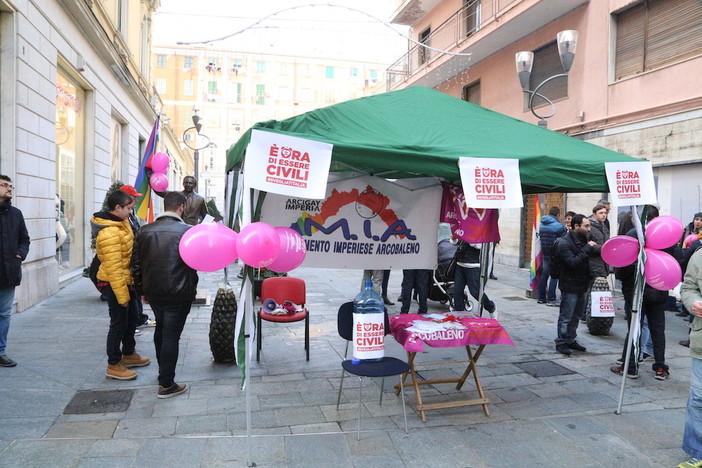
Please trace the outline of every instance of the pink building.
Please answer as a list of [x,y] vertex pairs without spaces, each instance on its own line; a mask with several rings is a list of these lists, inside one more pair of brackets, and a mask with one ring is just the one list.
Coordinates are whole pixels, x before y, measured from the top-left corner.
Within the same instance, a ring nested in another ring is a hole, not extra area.
[[[391,22],[411,26],[410,37],[430,47],[410,43],[407,53],[388,69],[388,78],[390,90],[416,85],[426,86],[534,124],[539,120],[529,111],[528,94],[523,92],[517,77],[515,54],[521,51],[534,52],[534,64],[529,83],[532,90],[545,79],[563,72],[556,44],[557,33],[566,30],[578,31],[577,51],[568,76],[552,79],[538,91],[554,102],[556,114],[546,120],[549,128],[633,156],[652,160],[658,188],[658,197],[661,213],[674,215],[687,224],[702,207],[702,58],[702,3],[697,0],[400,0]],[[525,202],[524,210],[505,210],[501,217],[501,228],[504,240],[497,251],[498,262],[523,266],[529,258],[530,221]],[[544,204],[588,214],[597,201],[608,194],[589,194],[549,195]],[[537,97],[536,114],[549,115],[552,108]],[[616,218],[612,213],[613,231]]]

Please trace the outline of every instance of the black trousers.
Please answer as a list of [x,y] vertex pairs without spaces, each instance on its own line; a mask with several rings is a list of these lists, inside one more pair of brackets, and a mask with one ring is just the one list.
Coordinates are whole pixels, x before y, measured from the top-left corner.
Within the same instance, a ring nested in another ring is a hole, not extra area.
[[102,292],[107,299],[108,308],[110,317],[110,324],[106,342],[106,351],[108,358],[108,363],[111,365],[117,364],[122,359],[122,355],[130,355],[134,353],[136,344],[134,335],[138,320],[137,304],[139,300],[136,295],[136,292],[130,290],[130,298],[126,308],[120,305],[110,285],[103,288]]
[[158,377],[159,385],[166,388],[174,385],[175,371],[179,354],[179,340],[192,305],[192,302],[150,302],[156,321],[154,336],[155,353],[159,367],[159,375]]

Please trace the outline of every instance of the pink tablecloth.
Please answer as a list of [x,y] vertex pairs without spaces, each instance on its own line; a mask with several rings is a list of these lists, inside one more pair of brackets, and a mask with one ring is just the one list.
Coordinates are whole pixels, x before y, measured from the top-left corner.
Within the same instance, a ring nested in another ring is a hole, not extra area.
[[425,344],[432,347],[454,347],[472,345],[499,344],[514,345],[506,330],[502,327],[496,319],[484,318],[460,317],[460,322],[465,328],[459,328],[437,331],[417,331],[407,330],[417,320],[432,320],[420,314],[398,314],[390,317],[390,328],[392,336],[409,352],[423,352]]

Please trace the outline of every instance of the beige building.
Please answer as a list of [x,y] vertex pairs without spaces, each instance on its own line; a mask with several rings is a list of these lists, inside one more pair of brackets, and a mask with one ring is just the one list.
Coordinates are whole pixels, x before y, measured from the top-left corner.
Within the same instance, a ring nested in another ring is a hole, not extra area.
[[[23,211],[32,242],[29,255],[23,266],[23,281],[16,294],[17,310],[23,310],[56,292],[63,283],[79,277],[91,258],[89,217],[100,209],[107,188],[117,179],[133,185],[155,117],[158,98],[150,85],[150,58],[151,16],[159,4],[159,0],[108,0],[98,1],[50,0],[0,0],[0,172],[11,177],[16,188],[13,204]],[[161,150],[170,152],[177,166],[190,165],[168,126],[164,124],[161,135]]]
[[[539,91],[554,102],[556,114],[547,119],[549,128],[636,157],[645,158],[653,162],[661,213],[677,216],[686,224],[702,207],[702,156],[702,86],[699,79],[702,69],[702,4],[695,0],[400,0],[392,22],[411,26],[411,37],[440,51],[471,53],[470,57],[451,55],[411,44],[408,52],[388,69],[390,90],[415,85],[427,86],[505,114],[536,124],[538,120],[529,110],[528,102],[517,78],[515,54],[521,51],[534,52],[534,64],[529,83],[531,91],[548,77],[563,73],[556,44],[557,32],[575,29],[579,34],[574,62],[568,76],[553,79]],[[504,210],[501,216],[502,241],[497,251],[498,262],[516,265],[528,264],[530,252],[530,197],[523,210]],[[563,196],[548,195],[545,205],[590,214],[592,206],[605,194],[593,193]],[[537,114],[548,115],[552,108],[537,98],[535,108]]]
[[[153,50],[153,82],[164,104],[164,111],[184,148],[198,148],[199,175],[198,192],[209,199],[214,199],[219,209],[223,210],[226,151],[249,128],[257,122],[273,119],[282,120],[318,108],[385,90],[385,64],[347,61],[330,58],[295,57],[205,48],[155,46]],[[200,118],[201,128],[199,141],[191,119],[196,112]]]

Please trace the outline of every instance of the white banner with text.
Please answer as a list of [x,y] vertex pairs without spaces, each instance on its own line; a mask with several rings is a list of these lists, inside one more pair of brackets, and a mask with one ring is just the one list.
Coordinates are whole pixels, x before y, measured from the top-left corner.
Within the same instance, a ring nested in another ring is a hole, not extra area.
[[365,176],[353,179],[327,183],[326,198],[319,200],[311,200],[273,194],[266,195],[261,214],[261,220],[273,226],[284,226],[292,228],[301,234],[306,244],[307,254],[302,266],[309,267],[351,269],[435,269],[437,264],[439,212],[442,190],[438,182],[426,188],[411,190],[395,185],[381,178]]
[[252,130],[250,142],[247,148],[244,166],[246,186],[268,192],[291,196],[318,199],[324,198],[331,160],[331,156],[333,145],[326,143],[264,131]]
[[462,185],[467,206],[474,208],[519,208],[523,206],[523,201],[518,159],[475,158],[461,157],[458,163]]
[[609,187],[610,197],[610,202],[615,206],[657,204],[657,197],[654,180],[651,162],[647,161],[639,162],[609,162],[605,163],[605,169]]

